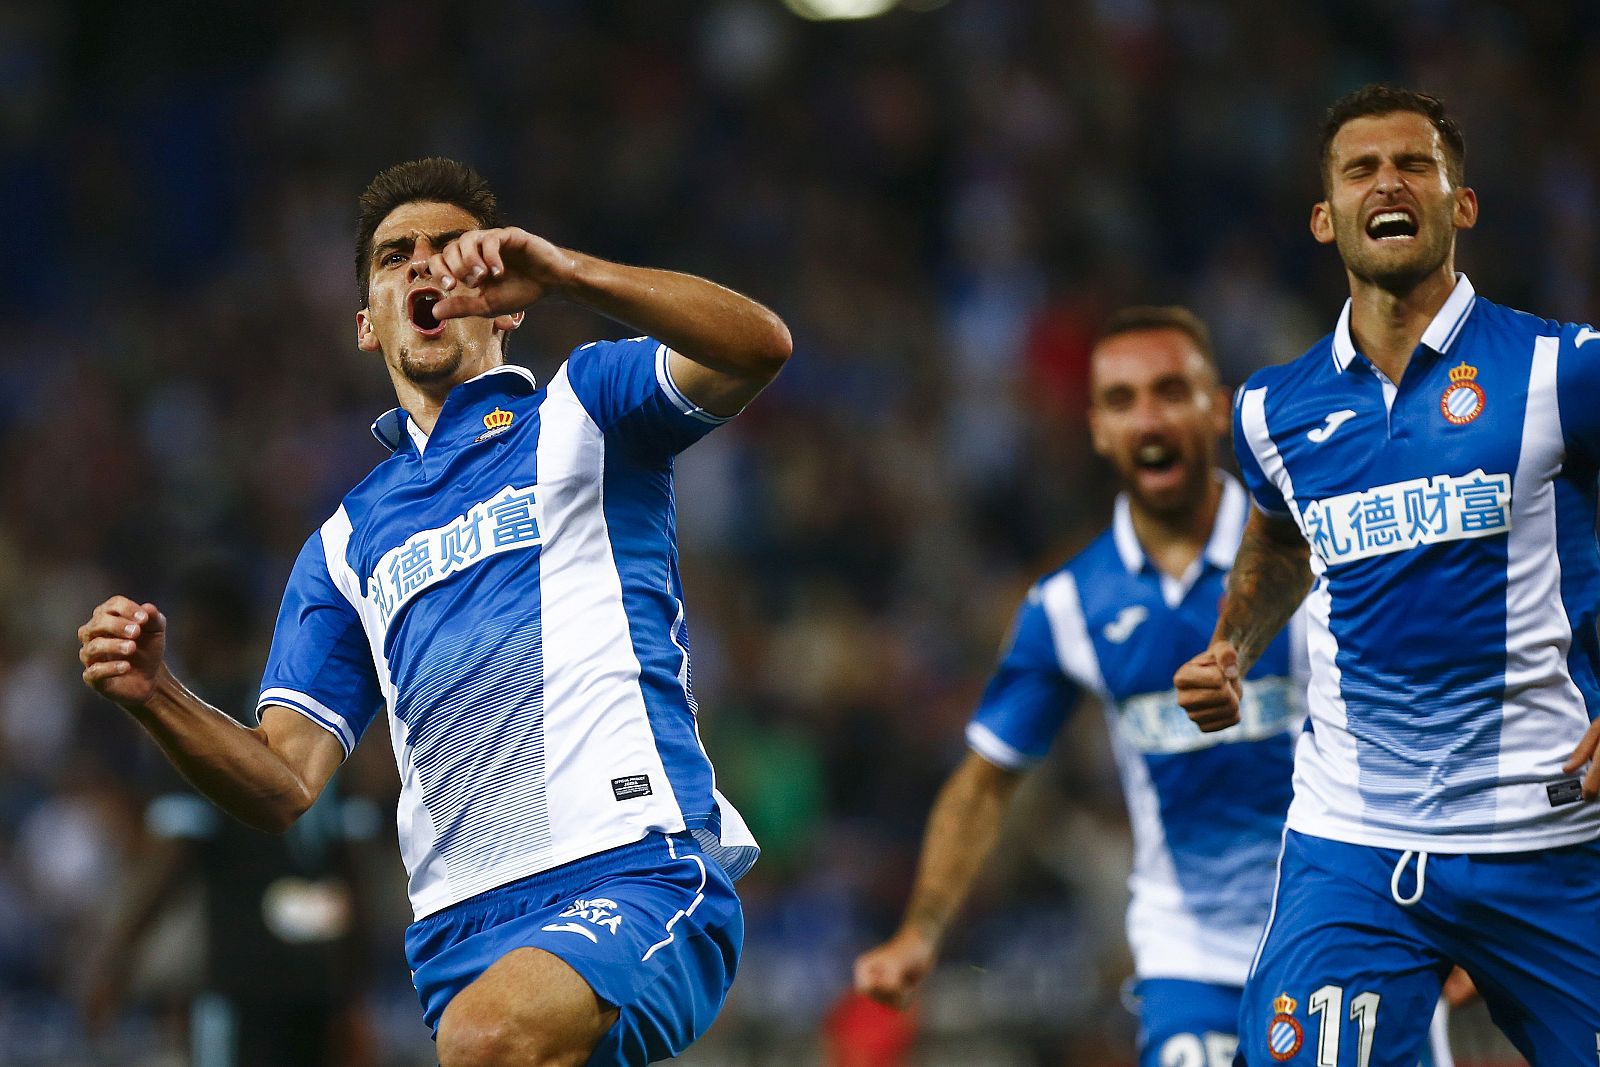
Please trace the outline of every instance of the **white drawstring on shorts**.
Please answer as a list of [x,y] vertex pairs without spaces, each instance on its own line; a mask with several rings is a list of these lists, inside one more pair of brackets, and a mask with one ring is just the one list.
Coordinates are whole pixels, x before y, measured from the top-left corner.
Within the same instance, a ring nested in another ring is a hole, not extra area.
[[[1425,883],[1425,873],[1428,856],[1426,851],[1405,850],[1395,866],[1391,880],[1391,895],[1395,902],[1403,907],[1411,907],[1423,898]],[[1415,893],[1408,897],[1401,897],[1400,880],[1403,872],[1414,856],[1417,860]]]

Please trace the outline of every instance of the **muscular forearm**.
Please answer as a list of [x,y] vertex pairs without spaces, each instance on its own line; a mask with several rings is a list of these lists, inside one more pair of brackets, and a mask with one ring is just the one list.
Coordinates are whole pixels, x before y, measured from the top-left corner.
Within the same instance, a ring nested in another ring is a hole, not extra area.
[[1292,524],[1279,520],[1269,520],[1256,511],[1247,524],[1228,583],[1227,593],[1214,638],[1230,641],[1238,653],[1240,676],[1247,672],[1294,613],[1310,589],[1312,579],[1307,545]]
[[316,794],[284,758],[271,748],[264,731],[249,729],[202,701],[163,667],[157,679],[155,691],[147,703],[125,707],[162,749],[170,761],[197,790],[232,816],[249,825],[270,832],[282,832],[312,804]]
[[996,845],[1004,817],[1020,777],[971,754],[941,789],[931,813],[925,834],[915,884],[902,925],[913,929],[932,944],[938,943],[967,897],[977,874]]
[[682,273],[623,265],[572,252],[571,268],[559,290],[563,296],[662,341],[688,359],[730,375],[771,378],[789,356],[792,344],[786,327],[778,316],[757,302],[707,280]]

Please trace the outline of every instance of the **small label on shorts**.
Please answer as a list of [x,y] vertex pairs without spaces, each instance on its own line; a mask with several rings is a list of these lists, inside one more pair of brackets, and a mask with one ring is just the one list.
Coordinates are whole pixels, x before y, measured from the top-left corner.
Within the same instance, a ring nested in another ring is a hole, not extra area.
[[1579,779],[1570,779],[1546,785],[1550,806],[1556,807],[1581,801],[1581,784]]
[[615,799],[620,801],[642,796],[652,795],[652,789],[647,775],[631,775],[610,780]]

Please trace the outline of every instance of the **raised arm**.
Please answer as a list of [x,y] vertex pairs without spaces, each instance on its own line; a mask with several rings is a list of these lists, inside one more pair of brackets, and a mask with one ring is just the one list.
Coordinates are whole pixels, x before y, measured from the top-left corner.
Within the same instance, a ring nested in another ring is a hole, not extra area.
[[975,753],[970,753],[941,789],[933,807],[925,834],[912,894],[899,930],[887,942],[861,955],[855,963],[855,987],[860,993],[891,1006],[904,1007],[934,965],[940,945],[951,922],[969,894],[974,879],[995,846],[1003,820],[1021,776],[992,763]]
[[220,808],[248,825],[271,832],[283,832],[312,804],[342,760],[343,749],[335,736],[286,707],[266,707],[259,728],[249,729],[201,700],[174,677],[164,662],[166,619],[155,605],[117,596],[101,604],[78,632],[84,682],[124,709],[148,732],[185,779]]
[[1174,679],[1180,705],[1203,732],[1215,732],[1238,722],[1243,678],[1303,601],[1312,584],[1308,546],[1292,519],[1273,517],[1253,508],[1228,581],[1227,593],[1210,646],[1179,669]]
[[527,231],[510,227],[467,232],[430,259],[428,268],[448,295],[433,308],[439,320],[469,315],[494,316],[519,311],[550,293],[563,296],[666,343],[671,350],[670,369],[676,386],[696,405],[717,416],[734,415],[777,375],[793,349],[789,333],[781,319],[759,303],[705,279],[681,273],[618,264],[559,247]]

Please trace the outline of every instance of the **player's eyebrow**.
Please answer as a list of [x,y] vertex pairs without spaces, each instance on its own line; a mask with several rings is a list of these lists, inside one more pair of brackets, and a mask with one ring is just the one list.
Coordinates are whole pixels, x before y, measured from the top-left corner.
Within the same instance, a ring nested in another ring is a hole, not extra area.
[[[376,245],[373,250],[372,257],[374,261],[379,260],[392,251],[409,251],[413,249],[418,235],[412,234],[405,234],[391,238]],[[466,232],[465,228],[433,234],[421,234],[436,252]]]

